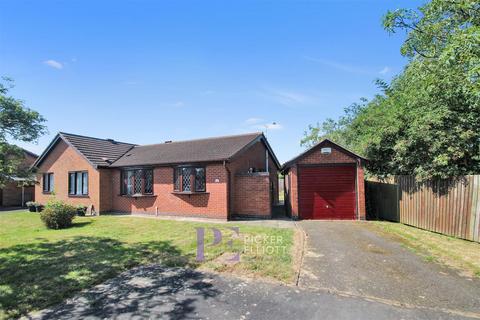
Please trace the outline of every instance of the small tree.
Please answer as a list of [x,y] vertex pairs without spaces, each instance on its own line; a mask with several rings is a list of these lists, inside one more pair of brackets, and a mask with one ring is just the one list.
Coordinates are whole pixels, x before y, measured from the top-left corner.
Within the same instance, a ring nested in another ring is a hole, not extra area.
[[22,166],[24,158],[24,153],[22,149],[8,142],[8,140],[28,142],[36,142],[40,136],[46,133],[46,128],[43,124],[46,120],[37,112],[25,107],[24,102],[9,95],[9,90],[13,87],[11,79],[3,77],[3,82],[0,82],[0,189],[12,176],[21,177],[28,177],[30,173],[28,167]]

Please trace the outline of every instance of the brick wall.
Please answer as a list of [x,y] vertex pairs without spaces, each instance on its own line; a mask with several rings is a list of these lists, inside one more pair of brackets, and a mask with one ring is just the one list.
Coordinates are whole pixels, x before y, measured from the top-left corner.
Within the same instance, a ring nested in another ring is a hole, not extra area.
[[[227,165],[230,172],[230,182],[231,180],[230,197],[232,206],[231,211],[234,212],[236,211],[234,203],[235,203],[236,182],[237,176],[247,173],[249,169],[253,167],[258,171],[266,171],[266,148],[264,144],[259,141]],[[273,191],[274,199],[270,200],[269,205],[273,202],[278,203],[278,169],[270,155],[269,157],[269,171],[270,183],[273,183]]]
[[249,174],[237,175],[235,178],[235,192],[233,204],[235,215],[271,217],[271,204],[270,181],[269,173],[258,173],[256,174]]
[[[93,205],[97,212],[100,208],[99,185],[99,172],[91,166],[89,162],[75,150],[62,140],[60,140],[50,152],[38,168],[37,183],[35,187],[35,200],[42,204],[46,204],[50,199],[54,198],[65,201],[73,205],[84,205],[88,206]],[[68,195],[68,173],[71,171],[88,171],[88,196],[72,196]],[[43,181],[42,173],[50,172],[54,174],[54,194],[44,194],[42,189]]]
[[159,214],[168,215],[193,216],[223,219],[227,219],[227,172],[222,163],[206,165],[206,193],[190,194],[182,194],[174,193],[173,186],[173,167],[158,167],[154,169],[154,196],[141,197],[135,198],[120,195],[121,186],[120,177],[120,170],[116,169],[112,169],[111,175],[112,185],[111,183],[112,211],[156,214],[157,210]]

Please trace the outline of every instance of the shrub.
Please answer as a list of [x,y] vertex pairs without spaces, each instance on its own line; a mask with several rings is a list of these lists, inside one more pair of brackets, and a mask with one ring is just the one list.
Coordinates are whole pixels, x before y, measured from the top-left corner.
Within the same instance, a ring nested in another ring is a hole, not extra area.
[[61,201],[54,200],[48,203],[43,210],[40,215],[41,219],[48,228],[53,229],[61,229],[65,228],[70,227],[75,216],[77,211],[75,207],[67,204]]

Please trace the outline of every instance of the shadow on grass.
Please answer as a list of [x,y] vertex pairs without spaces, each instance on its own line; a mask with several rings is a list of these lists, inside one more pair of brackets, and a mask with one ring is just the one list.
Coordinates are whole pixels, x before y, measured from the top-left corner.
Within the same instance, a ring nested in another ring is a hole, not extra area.
[[69,227],[72,228],[79,228],[87,226],[91,224],[93,222],[89,221],[81,221],[83,222],[74,221],[74,223]]
[[[88,237],[81,236],[56,242],[44,242],[21,245],[0,249],[0,318],[18,317],[32,310],[38,310],[61,302],[81,290],[102,282],[113,277],[119,273],[141,264],[158,263],[163,266],[172,267],[194,267],[194,257],[182,255],[182,252],[168,241],[155,241],[136,244],[126,244],[114,239],[98,237]],[[195,281],[201,278],[201,274],[191,270],[186,276]],[[214,292],[205,287],[200,294],[204,296],[213,296]],[[186,306],[173,306],[174,310],[180,309],[187,314],[192,311]],[[136,303],[132,302],[128,307],[134,313]],[[104,317],[109,317],[108,311],[114,313],[115,309],[105,311]],[[160,274],[155,277],[161,279]],[[148,292],[142,295],[148,296]]]

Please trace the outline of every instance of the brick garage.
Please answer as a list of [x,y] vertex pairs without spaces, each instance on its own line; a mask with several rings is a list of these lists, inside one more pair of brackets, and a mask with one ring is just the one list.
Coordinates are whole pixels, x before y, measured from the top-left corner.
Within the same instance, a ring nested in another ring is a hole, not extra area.
[[[33,165],[38,169],[38,184],[35,189],[38,202],[44,204],[54,197],[74,205],[83,205],[91,207],[95,212],[121,212],[203,217],[221,219],[228,219],[234,216],[242,216],[271,217],[271,205],[278,200],[278,173],[280,166],[264,135],[259,133],[176,142],[168,141],[160,144],[141,146],[109,140],[64,133],[59,133]],[[261,193],[251,193],[252,185],[256,188],[262,187]]]
[[365,220],[364,166],[366,159],[326,139],[283,165],[283,170],[285,177],[285,196],[287,212],[292,218],[309,219],[326,219]]

